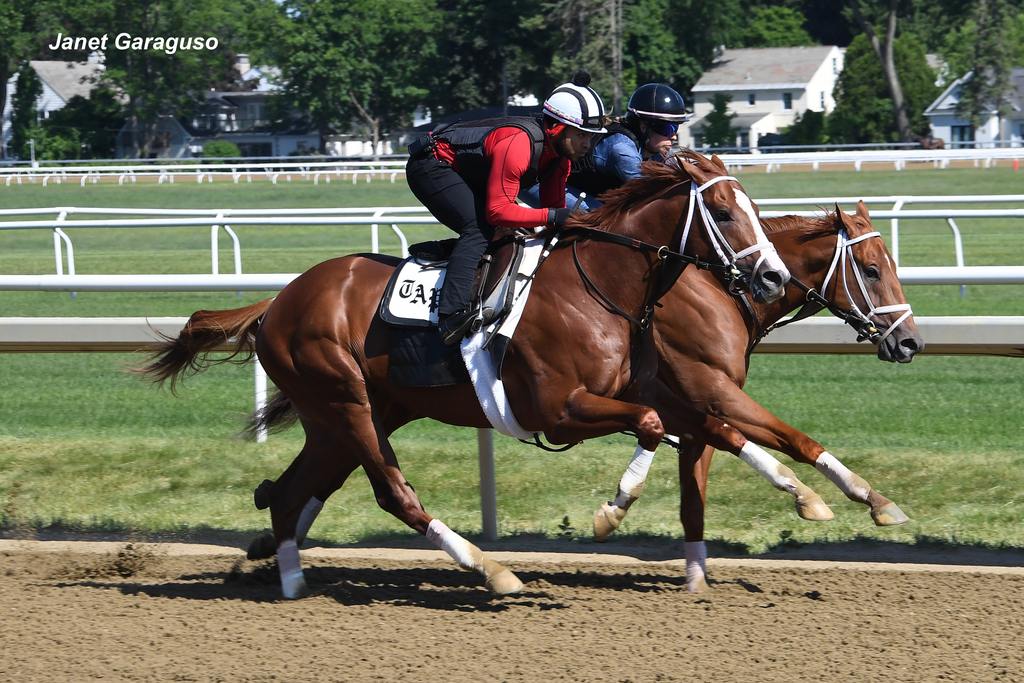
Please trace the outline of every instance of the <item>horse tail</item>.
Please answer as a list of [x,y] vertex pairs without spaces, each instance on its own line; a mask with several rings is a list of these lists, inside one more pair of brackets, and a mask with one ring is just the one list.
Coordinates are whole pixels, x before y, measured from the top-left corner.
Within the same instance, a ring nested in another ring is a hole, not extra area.
[[[267,299],[243,308],[217,311],[198,311],[194,313],[176,338],[161,335],[164,340],[150,357],[150,363],[133,371],[160,385],[169,379],[173,393],[177,382],[190,374],[196,374],[213,365],[228,362],[243,364],[251,360],[255,352],[255,337],[261,318],[274,299]],[[229,356],[212,360],[205,355],[226,344],[230,349]]]
[[256,435],[262,431],[270,433],[281,431],[293,425],[298,420],[298,414],[289,398],[285,394],[278,390],[266,404],[251,415],[248,424],[243,431],[243,435],[251,439],[255,439]]

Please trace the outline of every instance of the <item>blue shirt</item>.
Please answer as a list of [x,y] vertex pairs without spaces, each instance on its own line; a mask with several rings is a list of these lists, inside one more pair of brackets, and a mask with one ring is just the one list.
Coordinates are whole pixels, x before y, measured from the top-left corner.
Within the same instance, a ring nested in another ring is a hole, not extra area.
[[[614,133],[603,138],[594,149],[593,157],[596,168],[604,174],[618,178],[620,184],[641,175],[642,156],[635,143],[626,135],[619,133]],[[539,185],[521,191],[519,198],[531,207],[540,207]],[[581,191],[570,184],[566,188],[566,207],[575,208]],[[580,210],[589,211],[601,206],[602,202],[595,197],[588,197],[579,204]]]

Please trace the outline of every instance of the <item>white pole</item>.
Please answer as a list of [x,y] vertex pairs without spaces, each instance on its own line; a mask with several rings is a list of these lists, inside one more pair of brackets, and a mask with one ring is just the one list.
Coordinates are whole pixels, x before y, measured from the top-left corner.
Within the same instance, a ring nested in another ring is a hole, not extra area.
[[482,534],[485,540],[492,541],[497,540],[497,510],[495,469],[493,449],[493,431],[489,429],[478,429],[478,455],[480,475],[480,489],[482,524]]

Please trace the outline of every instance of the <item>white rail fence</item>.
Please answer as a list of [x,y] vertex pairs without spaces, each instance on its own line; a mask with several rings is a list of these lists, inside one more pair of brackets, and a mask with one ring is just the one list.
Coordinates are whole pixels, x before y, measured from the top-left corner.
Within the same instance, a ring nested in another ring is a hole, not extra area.
[[[188,319],[179,318],[0,318],[0,352],[127,352],[153,349],[160,340],[160,335],[175,337]],[[1024,316],[1014,317],[919,317],[915,319],[927,346],[923,353],[945,355],[991,355],[1024,357]],[[854,342],[852,333],[840,320],[829,318],[811,318],[777,330],[757,348],[758,353],[875,353],[872,345]],[[496,487],[492,432],[488,429],[478,429],[478,457],[483,537],[495,541],[498,535]],[[255,375],[254,405],[257,409],[265,404],[267,391],[267,377],[257,361]],[[261,442],[267,439],[263,432],[256,437]]]
[[[57,274],[75,274],[74,245],[65,230],[83,228],[138,228],[143,229],[191,226],[210,229],[211,273],[219,273],[219,236],[222,229],[231,240],[235,274],[242,274],[240,239],[231,226],[308,225],[369,225],[371,232],[371,250],[379,251],[379,226],[388,225],[400,241],[402,256],[407,255],[408,242],[399,225],[439,225],[423,206],[389,207],[278,209],[154,209],[79,207],[70,206],[26,209],[0,209],[0,218],[19,216],[38,216],[47,218],[0,221],[0,230],[43,229],[53,230],[54,255]],[[893,196],[776,198],[757,200],[761,207],[792,207],[788,209],[763,209],[761,215],[767,217],[790,214],[808,216],[820,215],[820,210],[838,204],[848,206],[862,199],[871,207],[873,220],[890,220],[890,245],[895,263],[900,264],[900,220],[944,219],[952,234],[955,262],[958,267],[965,266],[962,235],[956,219],[1024,219],[1024,208],[952,208],[908,209],[911,204],[943,204],[947,205],[1024,203],[1024,195],[976,195],[950,197],[934,196]],[[76,215],[90,218],[74,219]]]
[[[0,177],[4,186],[40,182],[43,186],[77,181],[81,186],[99,182],[101,178],[117,178],[118,184],[134,184],[141,178],[172,185],[178,178],[197,183],[214,182],[215,178],[235,182],[252,182],[253,178],[269,180],[276,184],[281,178],[289,182],[294,178],[318,182],[344,179],[356,183],[361,178],[368,182],[375,178],[388,180],[393,183],[399,174],[404,174],[406,159],[373,161],[306,161],[208,162],[139,164],[74,164],[30,167],[18,166],[0,166]],[[984,149],[941,149],[853,150],[822,152],[796,152],[723,154],[719,157],[731,168],[763,167],[766,172],[779,171],[785,166],[810,166],[814,171],[826,166],[848,165],[859,172],[865,164],[891,166],[896,170],[903,170],[910,164],[929,164],[937,168],[947,168],[954,164],[971,163],[975,167],[990,167],[999,163],[1012,163],[1016,169],[1024,155],[1024,147]]]

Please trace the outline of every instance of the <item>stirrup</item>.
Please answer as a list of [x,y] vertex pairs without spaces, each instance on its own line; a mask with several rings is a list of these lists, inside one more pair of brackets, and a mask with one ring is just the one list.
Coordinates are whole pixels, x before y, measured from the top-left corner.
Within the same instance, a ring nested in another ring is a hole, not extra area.
[[495,313],[494,308],[486,307],[481,311],[477,309],[451,315],[439,326],[439,330],[443,344],[449,346],[458,344],[469,331],[474,333],[493,320]]

